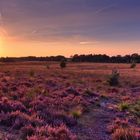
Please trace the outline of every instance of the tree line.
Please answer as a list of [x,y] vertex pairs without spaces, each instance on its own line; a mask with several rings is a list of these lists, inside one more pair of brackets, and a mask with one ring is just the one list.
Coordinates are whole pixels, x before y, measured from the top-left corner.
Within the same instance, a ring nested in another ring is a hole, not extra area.
[[104,63],[130,63],[134,62],[136,63],[140,63],[140,55],[136,53],[135,53],[131,55],[120,56],[122,55],[113,56],[109,56],[105,54],[101,55],[103,54],[96,54],[92,55],[94,54],[84,55],[77,55],[77,54],[72,57],[72,61],[75,62],[94,62],[101,63],[99,62]]
[[79,62],[88,62],[105,63],[130,63],[134,62],[136,63],[140,63],[140,55],[136,53],[135,53],[131,55],[120,56],[122,55],[113,56],[109,56],[105,54],[96,54],[82,55],[74,54],[76,55],[69,57],[71,58],[66,58],[65,56],[59,55],[58,56],[42,57],[31,56],[25,57],[1,57],[0,60],[2,62],[14,62],[31,61],[60,61],[65,60],[63,61]]
[[57,61],[66,60],[66,57],[59,55],[57,56],[53,56],[47,57],[49,56],[45,57],[38,57],[34,56],[20,57],[1,57],[0,60],[2,62],[17,62],[32,61]]

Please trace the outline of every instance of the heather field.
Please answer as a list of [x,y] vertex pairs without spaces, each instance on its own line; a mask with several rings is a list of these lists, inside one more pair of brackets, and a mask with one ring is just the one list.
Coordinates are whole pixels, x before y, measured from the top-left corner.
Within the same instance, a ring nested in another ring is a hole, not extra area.
[[26,62],[18,63],[0,63],[0,140],[140,140],[140,64],[133,68],[130,68],[130,64],[126,64],[80,63],[68,63],[64,69],[60,68],[59,62]]

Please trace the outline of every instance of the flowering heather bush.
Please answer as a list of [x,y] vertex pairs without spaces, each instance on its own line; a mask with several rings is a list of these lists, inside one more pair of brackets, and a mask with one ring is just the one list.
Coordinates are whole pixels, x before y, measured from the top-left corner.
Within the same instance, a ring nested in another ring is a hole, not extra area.
[[9,102],[8,98],[4,97],[3,96],[0,102],[0,112],[11,112],[12,110],[12,108]]
[[11,102],[12,110],[12,111],[16,111],[27,112],[27,110],[25,106],[20,102],[18,101],[13,101],[15,102]]
[[125,128],[119,127],[121,128],[116,129],[112,136],[112,139],[115,140],[139,140],[140,138],[138,135],[137,130],[136,130],[133,128]]
[[39,117],[40,118],[43,120],[44,120],[45,123],[48,124],[55,126],[58,126],[62,124],[63,123],[64,123],[68,126],[70,127],[76,125],[76,123],[77,123],[75,119],[60,112],[53,111],[51,110],[52,111],[46,110],[42,111],[38,111],[37,114]]
[[[72,107],[76,106],[86,104],[86,101],[75,92],[77,91],[65,91],[67,92],[71,92],[66,96],[68,97],[63,96],[59,97],[60,94],[56,94],[55,96],[49,96],[51,97],[46,96],[40,92],[34,91],[33,95],[33,97],[31,93],[30,97],[29,97],[26,92],[24,95],[21,91],[20,93],[15,91],[13,94],[13,92],[5,96],[2,93],[0,100],[0,126],[7,127],[10,131],[18,130],[21,139],[38,140],[38,139],[47,140],[45,139],[52,140],[73,140],[77,138],[73,135],[72,135],[68,128],[68,127],[72,127],[77,124],[77,122],[75,118],[69,115],[68,115]],[[8,137],[6,136],[5,135],[5,139],[12,139],[12,135],[8,133]]]
[[7,112],[18,111],[16,110],[20,111],[25,112],[26,110],[25,106],[20,102],[18,101],[14,101],[7,99],[9,98],[3,97],[0,102],[0,112],[4,111],[2,112]]
[[53,128],[54,127],[46,126],[39,128],[36,129],[36,134],[34,136],[28,137],[28,140],[39,140],[37,139],[46,140],[77,140],[76,136],[71,133],[66,127],[67,126],[61,125],[61,126]]
[[21,139],[26,139],[26,138],[31,136],[35,134],[35,128],[33,126],[29,125],[25,126],[21,129],[21,137],[20,135]]
[[62,126],[54,128],[50,127],[48,127],[47,131],[48,129],[48,139],[51,140],[51,139],[58,140],[76,140],[76,136],[71,134],[71,133],[63,124]]
[[[70,86],[65,87],[65,84],[62,83],[50,78],[50,80],[47,76],[36,73],[27,71],[26,73],[21,73],[19,70],[19,75],[14,74],[10,73],[15,76],[11,77],[6,77],[3,73],[3,78],[0,77],[0,129],[4,127],[5,134],[3,140],[20,140],[18,139],[25,140],[76,140],[76,135],[72,134],[70,130],[77,133],[76,128],[80,126],[78,126],[78,119],[87,109],[90,104],[90,100],[94,98],[90,92],[88,96],[83,95],[82,90],[79,91],[76,87]],[[63,78],[63,80],[67,80],[66,76],[60,75],[59,79]]]
[[44,136],[39,136],[33,135],[35,136],[27,137],[27,140],[49,140]]
[[16,111],[17,112],[12,112],[9,117],[9,119],[11,122],[10,123],[13,129],[18,129],[16,130],[20,129],[25,125],[29,124],[30,122],[30,117],[27,115],[23,113]]
[[42,124],[42,120],[38,119],[40,118],[35,117],[32,115],[30,116],[26,114],[19,111],[14,111],[16,112],[7,113],[3,113],[3,111],[0,115],[0,123],[1,125],[11,127],[13,129],[20,129],[24,126],[26,125],[39,126]]
[[139,128],[132,126],[129,124],[128,120],[121,120],[117,118],[114,123],[115,124],[112,124],[109,128],[112,134],[112,140],[139,140],[140,138],[140,131],[139,133],[140,129]]

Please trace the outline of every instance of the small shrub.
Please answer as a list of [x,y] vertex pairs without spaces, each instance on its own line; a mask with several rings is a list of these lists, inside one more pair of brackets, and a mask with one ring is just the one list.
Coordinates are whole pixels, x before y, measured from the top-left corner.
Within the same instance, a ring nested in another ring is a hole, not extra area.
[[115,69],[116,70],[112,70],[112,74],[110,76],[108,80],[109,85],[112,86],[118,86],[119,84],[119,79],[120,75],[118,71]]
[[132,67],[132,69],[136,67],[136,63],[134,62],[133,61],[130,67],[131,69]]
[[60,63],[61,70],[62,68],[63,70],[66,66],[66,61],[64,60],[63,59]]
[[121,111],[124,111],[129,109],[129,104],[124,102],[125,103],[121,103],[119,106],[119,110]]
[[33,70],[30,70],[29,75],[32,77],[34,77],[35,73]]

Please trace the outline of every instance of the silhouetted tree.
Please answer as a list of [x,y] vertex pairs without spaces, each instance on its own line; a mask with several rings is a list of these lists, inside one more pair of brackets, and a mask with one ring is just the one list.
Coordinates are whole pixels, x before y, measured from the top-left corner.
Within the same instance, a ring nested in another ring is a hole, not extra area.
[[135,53],[131,55],[120,56],[122,55],[112,56],[111,57],[105,54],[101,55],[103,54],[93,54],[83,55],[85,54],[81,55],[76,54],[73,56],[70,57],[72,58],[67,58],[63,56],[59,55],[58,56],[42,57],[29,56],[27,57],[18,57],[20,58],[14,57],[4,57],[0,58],[0,61],[3,62],[14,62],[31,61],[56,61],[60,62],[62,60],[76,62],[87,62],[104,63],[132,63],[133,61],[137,63],[140,63],[140,55],[136,53]]

